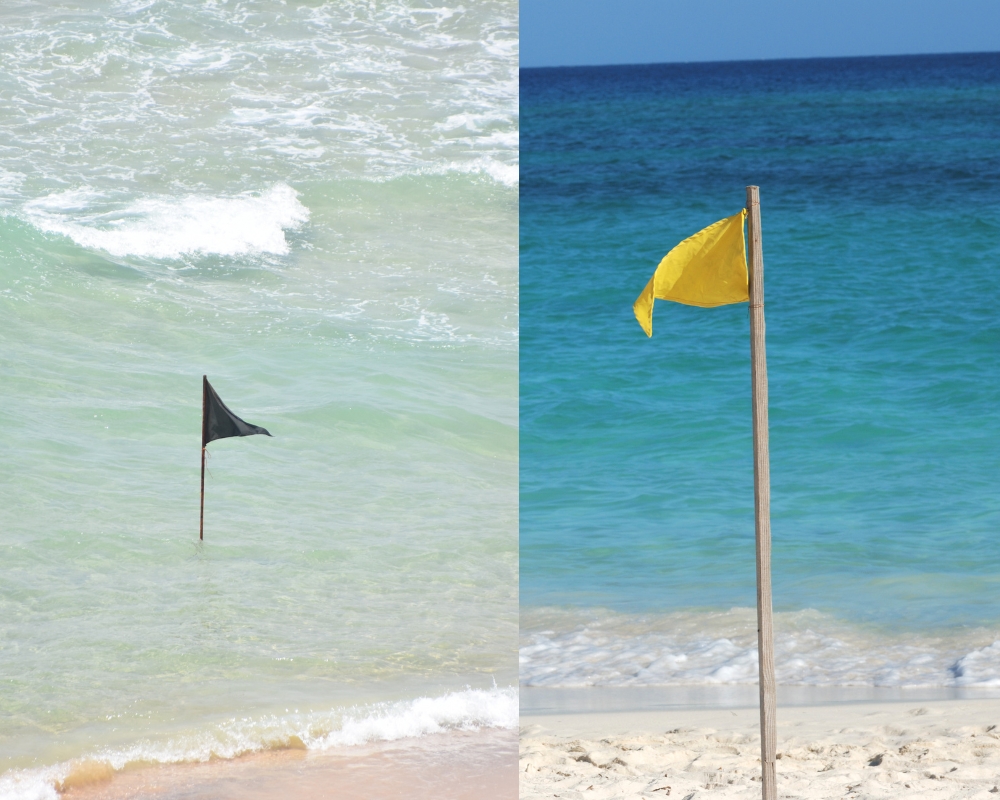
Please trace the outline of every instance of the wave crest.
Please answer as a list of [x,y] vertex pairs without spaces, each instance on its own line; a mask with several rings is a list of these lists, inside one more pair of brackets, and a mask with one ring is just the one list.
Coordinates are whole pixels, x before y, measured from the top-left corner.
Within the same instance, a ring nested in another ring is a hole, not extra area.
[[[520,678],[522,685],[544,687],[711,685],[755,684],[759,678],[755,609],[738,608],[725,612],[692,611],[634,616],[596,609],[588,612],[548,609],[522,610]],[[936,632],[893,632],[871,626],[847,623],[815,610],[775,614],[775,669],[778,684],[825,687],[1000,687],[1000,630],[977,629]]]
[[232,719],[211,729],[159,742],[141,741],[125,748],[103,749],[83,758],[38,769],[14,770],[0,776],[0,800],[57,800],[60,790],[106,780],[114,773],[134,764],[171,764],[226,759],[267,750],[303,749],[313,751],[414,738],[454,731],[473,731],[492,728],[515,729],[518,723],[518,690],[514,687],[488,689],[468,689],[434,697],[425,697],[346,710],[245,719]]
[[40,230],[66,236],[83,248],[105,251],[116,257],[133,256],[162,259],[174,259],[189,255],[235,256],[253,254],[285,255],[290,251],[284,231],[301,227],[309,219],[310,211],[298,200],[298,193],[286,184],[279,182],[263,193],[221,197],[199,195],[142,198],[119,210],[94,214],[92,209],[104,200],[94,192],[82,190],[59,193],[25,203],[24,211],[28,221]]

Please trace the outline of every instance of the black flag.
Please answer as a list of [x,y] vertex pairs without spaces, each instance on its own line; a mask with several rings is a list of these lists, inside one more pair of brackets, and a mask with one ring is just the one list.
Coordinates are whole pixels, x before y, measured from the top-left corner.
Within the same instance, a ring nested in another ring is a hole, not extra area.
[[272,436],[266,429],[246,422],[234,414],[223,402],[208,381],[207,376],[203,376],[203,416],[202,445],[203,449],[209,442],[223,438],[247,436],[257,434]]
[[246,422],[237,416],[224,404],[208,381],[207,376],[203,376],[203,415],[201,461],[201,505],[199,538],[203,540],[205,456],[207,443],[218,439],[258,434],[272,436],[266,429]]

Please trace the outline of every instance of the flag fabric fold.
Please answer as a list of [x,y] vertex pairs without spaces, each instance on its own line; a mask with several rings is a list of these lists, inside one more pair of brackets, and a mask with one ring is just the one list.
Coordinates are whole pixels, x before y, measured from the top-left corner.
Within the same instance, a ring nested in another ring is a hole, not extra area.
[[744,221],[747,213],[745,207],[737,214],[714,223],[675,246],[661,261],[647,285],[635,302],[633,308],[637,320],[648,336],[652,336],[652,318],[654,299],[661,299],[702,307],[710,307],[749,301],[748,276],[744,230]]
[[246,422],[234,414],[224,403],[207,380],[207,376],[203,376],[203,419],[202,444],[203,448],[210,442],[218,439],[259,434],[272,436],[266,429]]

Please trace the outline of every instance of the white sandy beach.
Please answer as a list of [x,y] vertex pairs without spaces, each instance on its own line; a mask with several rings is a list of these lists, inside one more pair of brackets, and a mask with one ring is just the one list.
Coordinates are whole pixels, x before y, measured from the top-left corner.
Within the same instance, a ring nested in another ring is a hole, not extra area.
[[[1000,795],[1000,699],[868,702],[778,707],[778,797],[817,800],[831,798],[994,798]],[[756,707],[614,713],[522,714],[520,742],[520,799],[547,798],[602,800],[613,798],[759,798],[759,719]]]

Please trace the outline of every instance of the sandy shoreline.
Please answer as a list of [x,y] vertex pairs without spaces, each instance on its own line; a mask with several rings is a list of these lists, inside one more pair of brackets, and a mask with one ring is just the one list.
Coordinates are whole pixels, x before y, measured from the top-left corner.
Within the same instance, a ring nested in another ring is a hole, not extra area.
[[[782,798],[881,798],[896,797],[993,799],[1000,796],[1000,698],[977,699],[839,703],[778,707],[778,791]],[[564,799],[601,800],[608,798],[760,798],[758,710],[752,707],[718,707],[709,709],[680,708],[651,711],[521,714],[519,777],[521,799],[560,797]]]
[[361,800],[402,797],[418,800],[511,800],[517,796],[516,735],[513,730],[494,729],[471,732],[452,732],[393,742],[319,752],[284,750],[265,752],[228,760],[129,769],[111,774],[97,766],[81,765],[77,778],[59,795],[66,800],[234,800],[270,800],[274,798]]

